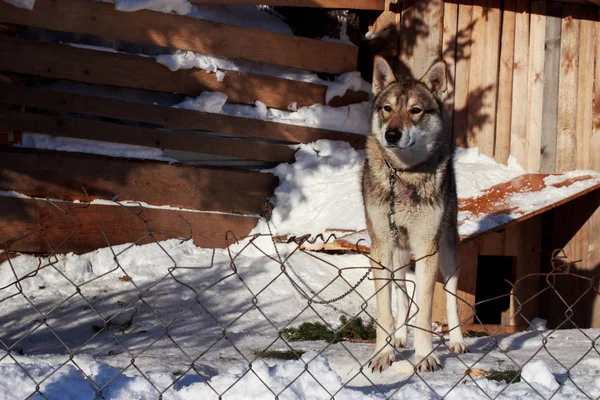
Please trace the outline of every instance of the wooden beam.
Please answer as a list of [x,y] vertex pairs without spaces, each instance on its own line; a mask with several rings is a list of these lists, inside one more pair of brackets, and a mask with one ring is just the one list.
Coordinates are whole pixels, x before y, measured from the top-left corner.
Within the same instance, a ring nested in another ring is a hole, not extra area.
[[206,20],[142,10],[132,13],[119,12],[110,4],[85,0],[37,0],[32,11],[10,6],[4,2],[0,3],[0,21],[62,31],[92,35],[103,37],[222,56],[328,73],[339,74],[356,70],[358,47],[349,45],[300,37],[250,28],[224,24]]
[[236,4],[261,5],[278,6],[301,7],[321,8],[340,9],[352,9],[375,10],[384,10],[384,0],[191,0],[191,3],[198,4]]
[[0,39],[0,71],[26,74],[56,79],[64,79],[87,83],[106,85],[198,96],[204,91],[218,91],[227,95],[229,102],[236,103],[253,104],[258,100],[270,107],[285,109],[293,102],[297,102],[298,107],[302,107],[325,102],[326,86],[262,75],[242,72],[227,71],[222,83],[218,81],[216,75],[199,69],[183,70],[172,72],[151,58],[119,53],[112,53],[23,39],[12,38],[2,35]]
[[207,248],[222,248],[227,247],[226,235],[229,230],[238,238],[248,235],[258,222],[257,218],[225,214],[193,212],[112,205],[88,205],[8,197],[0,197],[0,224],[3,228],[0,232],[0,248],[9,251],[43,253],[84,253],[104,247],[128,243],[145,244],[153,241],[147,236],[150,229],[159,241],[174,238],[192,238],[196,246]]
[[0,150],[0,190],[13,191],[32,197],[41,198],[50,198],[68,201],[90,201],[98,199],[111,200],[116,197],[121,201],[129,200],[140,201],[153,205],[169,206],[206,211],[216,211],[243,214],[260,214],[264,211],[267,198],[272,195],[276,184],[276,178],[271,174],[235,169],[201,167],[186,165],[170,165],[163,162],[121,159],[84,154],[56,152],[12,148]]
[[472,19],[473,11],[472,0],[466,0],[458,5],[458,11],[457,42],[454,88],[454,104],[453,127],[453,135],[455,144],[462,147],[467,147],[468,143],[468,123],[469,71],[471,52],[471,47]]
[[[592,143],[592,139],[594,80],[594,75],[592,72],[595,65],[594,49],[596,41],[600,39],[596,37],[595,27],[599,22],[587,19],[582,19],[580,23],[579,62],[577,105],[576,136],[575,169],[585,169],[590,168],[591,160],[591,154],[598,150],[591,147]],[[582,15],[593,15],[597,8],[586,7],[582,7]]]
[[61,136],[118,143],[138,145],[157,148],[195,152],[244,159],[277,162],[294,162],[294,150],[289,147],[275,144],[221,137],[217,137],[182,131],[169,131],[74,118],[52,116],[4,110],[0,110],[0,129],[50,134]]
[[9,85],[0,83],[0,103],[10,104],[64,112],[69,112],[124,120],[153,123],[174,129],[202,130],[238,136],[253,137],[296,143],[308,143],[321,139],[342,140],[347,142],[356,148],[364,148],[365,135],[352,134],[336,131],[265,121],[248,118],[203,112],[99,97],[19,86]]

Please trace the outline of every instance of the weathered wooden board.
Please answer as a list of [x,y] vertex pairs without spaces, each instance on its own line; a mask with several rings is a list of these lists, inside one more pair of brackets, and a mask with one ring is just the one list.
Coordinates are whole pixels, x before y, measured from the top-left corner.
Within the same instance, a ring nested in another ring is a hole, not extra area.
[[276,178],[271,174],[235,169],[200,167],[185,165],[172,165],[162,162],[121,159],[84,154],[42,151],[12,148],[13,149],[0,149],[0,190],[13,191],[32,197],[57,199],[71,201],[90,201],[98,199],[111,200],[116,197],[121,201],[129,200],[140,201],[153,205],[169,206],[206,211],[215,211],[245,214],[260,214],[264,211],[267,198],[271,196],[276,185]]
[[502,18],[502,27],[500,52],[496,122],[496,129],[494,151],[494,159],[500,163],[507,164],[508,159],[510,152],[510,148],[512,105],[512,101],[514,53],[516,6],[516,0],[506,0]]
[[285,109],[294,101],[300,107],[325,102],[326,86],[243,72],[228,71],[222,82],[218,81],[216,74],[197,69],[171,71],[151,58],[119,53],[104,52],[51,43],[0,36],[0,71],[33,75],[50,78],[71,80],[86,83],[106,85],[198,96],[204,91],[218,91],[227,95],[230,102],[237,103],[253,104],[258,100],[270,107]]
[[557,123],[559,96],[560,45],[561,37],[561,27],[562,7],[561,3],[555,2],[547,3],[546,30],[544,72],[544,84],[542,118],[542,132],[540,153],[540,167],[539,172],[546,173],[552,173],[556,172],[556,157]]
[[85,0],[37,0],[32,11],[14,7],[4,2],[0,3],[0,21],[26,25],[48,29],[78,33],[199,52],[205,54],[211,54],[315,71],[339,74],[355,70],[358,51],[356,46],[305,38],[257,29],[224,24],[206,20],[149,11],[125,12],[118,11],[110,4]]
[[468,111],[467,116],[467,134],[466,147],[478,147],[479,139],[483,142],[488,139],[487,143],[482,143],[482,147],[486,155],[493,156],[493,146],[491,154],[489,154],[489,145],[493,145],[493,136],[491,142],[489,136],[483,133],[483,128],[487,120],[491,117],[486,111],[485,103],[490,100],[486,98],[487,93],[487,89],[484,85],[484,78],[485,58],[487,55],[486,42],[487,20],[484,14],[484,7],[475,1],[472,7],[471,56],[469,62],[469,77],[467,107]]
[[526,132],[527,110],[526,105],[528,101],[528,69],[529,41],[524,38],[529,38],[529,0],[517,0],[516,6],[515,29],[514,54],[513,67],[513,80],[511,122],[510,154],[514,156],[519,165],[526,165]]
[[471,0],[466,0],[458,5],[458,11],[457,39],[456,48],[456,72],[454,80],[454,104],[453,127],[453,135],[456,146],[467,147],[468,139],[467,135],[468,129],[468,125],[467,121],[468,115],[469,83],[469,67],[471,52],[471,42],[472,18],[473,8]]
[[543,120],[543,105],[545,62],[545,50],[546,18],[544,14],[546,10],[546,1],[536,1],[531,4],[530,32],[529,43],[528,72],[528,85],[526,115],[525,165],[525,169],[529,171],[539,171],[541,164],[542,128]]
[[558,108],[556,168],[557,172],[569,171],[575,168],[575,158],[577,134],[576,130],[577,114],[579,62],[580,20],[576,18],[580,15],[581,6],[576,4],[564,4],[563,9],[563,17],[561,31],[560,69],[559,84],[559,104]]
[[191,3],[200,4],[244,4],[255,5],[260,3],[260,5],[280,6],[301,7],[327,8],[336,9],[353,9],[376,10],[384,10],[384,0],[259,0],[261,1],[253,0],[191,0]]
[[[574,157],[576,169],[584,169],[589,168],[591,159],[591,154],[598,150],[591,147],[593,108],[593,100],[594,74],[590,72],[590,67],[594,65],[595,42],[600,39],[596,37],[595,26],[597,22],[587,19],[582,19],[580,23],[579,58],[578,89],[577,98],[576,133],[576,145]],[[593,14],[596,9],[589,7],[583,7],[581,11],[582,15],[586,15]]]
[[347,142],[356,148],[364,147],[365,136],[328,130],[259,120],[248,118],[216,114],[148,104],[70,93],[19,86],[8,85],[0,83],[0,103],[10,104],[64,112],[68,112],[141,122],[153,123],[174,129],[202,130],[244,137],[253,137],[298,143],[308,143],[319,139],[342,140]]
[[452,3],[444,2],[443,25],[442,59],[446,62],[448,70],[447,91],[446,97],[444,102],[446,123],[449,128],[453,126],[455,86],[456,66],[458,31],[457,33],[458,9],[458,5]]
[[227,232],[231,231],[238,239],[248,234],[256,226],[257,218],[215,213],[190,212],[112,205],[88,205],[6,197],[0,197],[0,227],[0,248],[10,251],[41,253],[65,253],[69,252],[84,253],[104,247],[128,243],[145,244],[153,241],[147,236],[150,229],[159,241],[174,238],[192,238],[196,246],[208,248],[223,248],[232,243],[234,236],[230,236],[230,243],[226,241]]
[[118,143],[138,145],[157,148],[186,151],[245,159],[275,162],[294,162],[294,150],[286,146],[275,144],[222,137],[210,136],[191,132],[162,130],[76,118],[60,117],[4,110],[0,110],[0,129],[52,134],[61,136]]

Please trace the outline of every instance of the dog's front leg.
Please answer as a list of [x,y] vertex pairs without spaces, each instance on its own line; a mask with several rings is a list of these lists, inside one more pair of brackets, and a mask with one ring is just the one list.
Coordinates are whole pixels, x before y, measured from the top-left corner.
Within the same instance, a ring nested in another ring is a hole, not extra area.
[[429,246],[416,252],[417,257],[416,268],[416,304],[418,308],[416,318],[416,325],[414,331],[414,342],[416,361],[416,369],[419,371],[434,371],[441,367],[440,361],[434,352],[433,347],[431,326],[433,297],[440,256],[434,246]]
[[386,243],[374,243],[371,250],[372,259],[371,262],[375,287],[375,291],[377,312],[376,349],[369,363],[370,368],[374,371],[382,371],[390,366],[394,359],[394,338],[393,319],[391,307],[391,288],[393,284],[391,280],[391,273],[392,255],[391,246]]

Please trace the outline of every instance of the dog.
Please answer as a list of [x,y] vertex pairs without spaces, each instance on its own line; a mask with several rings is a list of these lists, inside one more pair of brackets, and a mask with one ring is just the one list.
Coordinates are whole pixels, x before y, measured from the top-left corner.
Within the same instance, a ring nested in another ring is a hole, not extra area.
[[[371,130],[366,141],[366,153],[362,177],[362,191],[368,232],[372,240],[371,261],[376,294],[377,318],[376,349],[369,363],[372,370],[381,372],[392,364],[396,348],[406,347],[410,304],[414,300],[416,311],[414,330],[415,363],[417,371],[434,371],[442,366],[434,352],[431,329],[433,296],[438,267],[445,280],[447,317],[450,333],[449,349],[456,353],[468,352],[460,327],[456,298],[459,260],[459,239],[457,229],[457,197],[453,162],[454,148],[451,132],[444,126],[443,105],[447,85],[446,64],[442,60],[433,65],[420,81],[412,79],[397,79],[392,69],[385,59],[378,56],[374,60],[373,83],[374,97],[371,120]],[[411,262],[411,253],[415,259],[415,297],[408,292],[405,278],[407,269]],[[397,311],[395,327],[391,307],[391,287],[396,287]]]

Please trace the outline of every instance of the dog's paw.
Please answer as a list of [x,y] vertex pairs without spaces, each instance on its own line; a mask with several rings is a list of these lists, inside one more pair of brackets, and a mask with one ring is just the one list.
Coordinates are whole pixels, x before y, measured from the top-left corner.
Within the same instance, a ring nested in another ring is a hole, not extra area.
[[394,347],[399,348],[406,348],[407,346],[407,339],[405,338],[395,337],[394,343]]
[[417,356],[417,364],[414,369],[419,372],[423,372],[428,371],[432,372],[442,368],[439,360],[435,354],[431,354],[427,356],[420,359]]
[[452,342],[449,344],[449,348],[451,352],[459,354],[468,353],[469,353],[469,350],[465,343],[461,341],[462,342]]
[[379,351],[373,356],[368,365],[372,372],[381,372],[391,366],[395,358],[394,348],[388,346],[380,351]]

